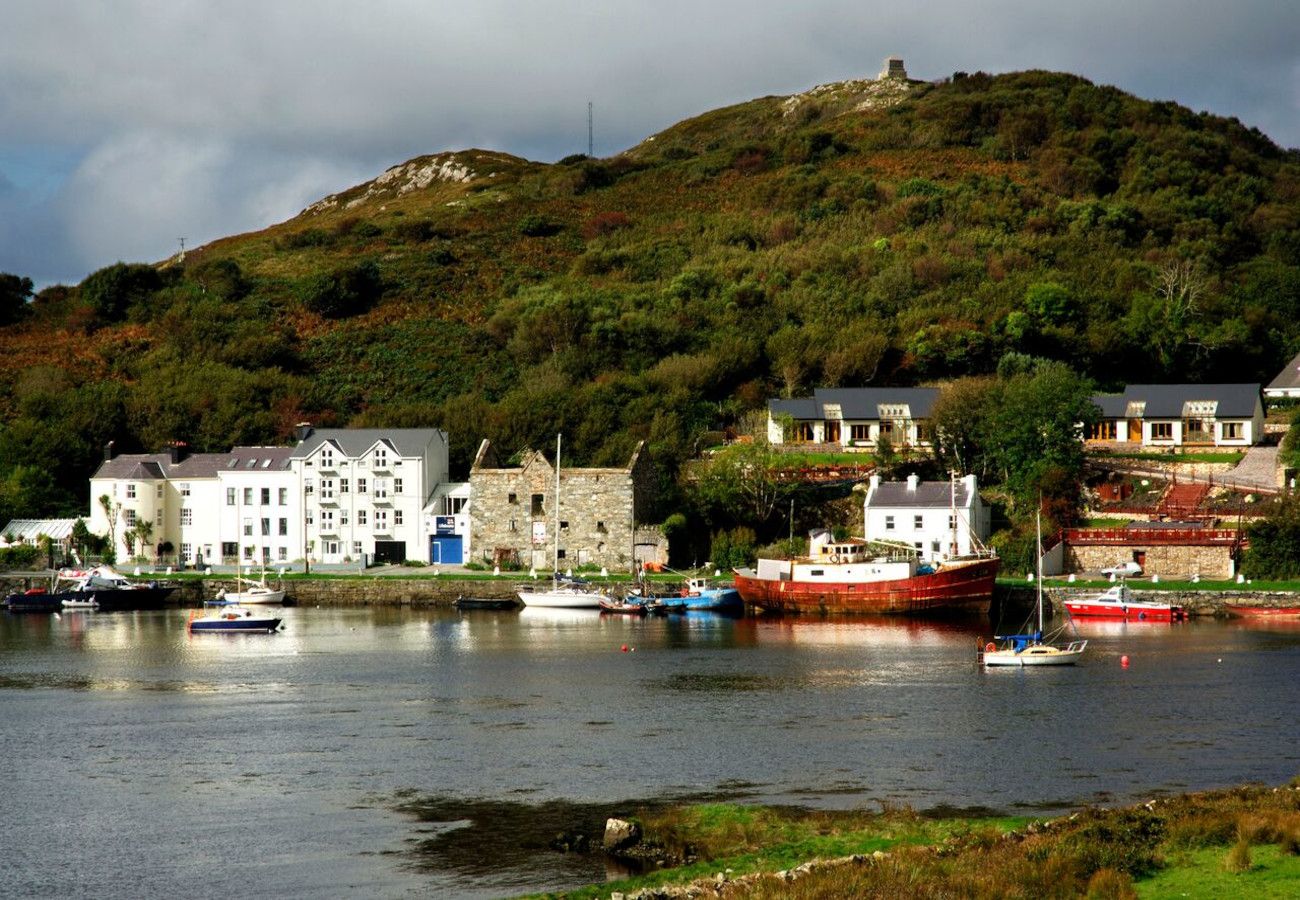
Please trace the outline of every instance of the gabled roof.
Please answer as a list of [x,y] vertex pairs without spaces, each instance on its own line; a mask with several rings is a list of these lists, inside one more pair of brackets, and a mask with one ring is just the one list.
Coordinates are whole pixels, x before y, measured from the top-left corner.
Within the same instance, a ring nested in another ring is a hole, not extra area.
[[340,452],[350,458],[362,457],[381,441],[386,443],[400,456],[406,458],[419,457],[423,455],[427,446],[436,440],[446,441],[446,434],[439,429],[424,428],[364,429],[317,429],[294,448],[291,455],[293,459],[305,459],[324,443],[328,441],[338,448]]
[[1186,403],[1216,403],[1214,414],[1215,418],[1249,418],[1253,416],[1260,401],[1260,385],[1256,383],[1238,384],[1195,384],[1127,385],[1122,398],[1126,403],[1140,402],[1145,403],[1143,417],[1147,419],[1177,419],[1183,417]]
[[[868,503],[869,508],[950,508],[953,504],[953,486],[947,481],[924,481],[918,483],[915,490],[909,490],[906,482],[881,482],[871,494]],[[965,484],[959,480],[955,487],[955,507],[963,510],[971,504]]]
[[1103,418],[1125,418],[1128,405],[1128,400],[1122,395],[1093,395],[1091,399],[1095,405],[1099,407]]
[[1267,386],[1265,390],[1272,390],[1300,388],[1300,354],[1296,355]]
[[185,456],[177,463],[172,463],[169,453],[141,454],[123,454],[103,462],[92,478],[132,481],[216,478],[222,472],[274,472],[288,470],[291,447],[237,447],[226,453],[204,453]]
[[812,397],[785,400],[775,399],[769,400],[769,411],[773,416],[788,415],[795,420],[819,420],[825,418],[825,405],[839,405],[842,420],[876,420],[881,418],[881,406],[906,405],[911,418],[928,418],[940,389],[921,387],[867,387],[863,388],[816,388]]

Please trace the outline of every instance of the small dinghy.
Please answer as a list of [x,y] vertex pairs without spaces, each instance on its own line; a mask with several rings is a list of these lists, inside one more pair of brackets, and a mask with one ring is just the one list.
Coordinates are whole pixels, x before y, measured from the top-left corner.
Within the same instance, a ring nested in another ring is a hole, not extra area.
[[645,603],[632,599],[618,600],[602,596],[599,602],[599,607],[602,613],[644,616],[648,611]]
[[454,604],[457,609],[464,610],[509,610],[517,608],[519,604],[518,600],[511,598],[482,598],[466,597],[462,595],[457,598]]

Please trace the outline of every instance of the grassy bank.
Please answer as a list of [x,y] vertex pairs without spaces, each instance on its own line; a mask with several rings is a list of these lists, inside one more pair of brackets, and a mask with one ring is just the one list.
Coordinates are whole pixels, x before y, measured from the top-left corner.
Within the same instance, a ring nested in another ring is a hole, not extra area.
[[1176,797],[1121,809],[1089,809],[1050,821],[1003,818],[925,818],[907,810],[826,812],[717,804],[677,807],[641,817],[646,843],[679,858],[694,860],[685,865],[565,894],[582,899],[685,885],[705,879],[724,897],[795,898],[870,897],[1223,897],[1300,897],[1300,780],[1281,788],[1249,787]]

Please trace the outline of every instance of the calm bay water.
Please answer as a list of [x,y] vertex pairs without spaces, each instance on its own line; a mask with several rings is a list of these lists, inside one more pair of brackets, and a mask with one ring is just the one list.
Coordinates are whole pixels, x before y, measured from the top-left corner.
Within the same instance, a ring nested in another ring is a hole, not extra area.
[[978,807],[1010,812],[1044,812],[1253,780],[1279,783],[1300,772],[1300,624],[1081,625],[1091,642],[1089,662],[1077,668],[983,671],[974,662],[979,624],[724,619],[703,614],[636,621],[583,612],[457,613],[396,610],[287,609],[281,635],[187,635],[184,612],[0,616],[0,752],[8,768],[0,798],[0,892],[8,896],[164,897],[498,895],[574,885],[603,877],[600,855],[553,854],[544,841],[573,817],[593,819],[645,799],[706,796],[840,808],[903,801],[918,809]]

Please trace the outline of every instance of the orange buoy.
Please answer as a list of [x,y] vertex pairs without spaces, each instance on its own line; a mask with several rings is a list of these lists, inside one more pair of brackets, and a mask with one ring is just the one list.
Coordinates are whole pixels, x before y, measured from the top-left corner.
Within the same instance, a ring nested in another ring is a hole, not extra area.
[[621,647],[621,652],[625,652],[625,653],[629,651],[629,648],[627,644],[623,644]]
[[987,653],[995,652],[996,648],[995,644],[992,642],[990,642],[985,645],[984,650]]

